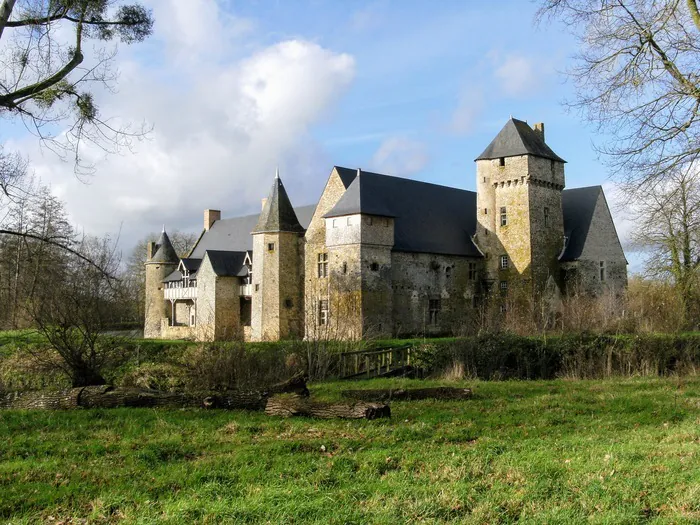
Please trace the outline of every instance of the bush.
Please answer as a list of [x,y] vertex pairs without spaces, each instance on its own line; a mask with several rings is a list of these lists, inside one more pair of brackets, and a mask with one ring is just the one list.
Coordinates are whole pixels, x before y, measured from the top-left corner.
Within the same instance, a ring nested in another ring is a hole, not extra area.
[[558,377],[585,378],[601,378],[615,376],[684,374],[697,372],[700,361],[700,335],[655,335],[621,336],[590,334],[582,334],[551,337],[524,337],[506,333],[499,333],[473,337],[428,343],[417,347],[417,363],[427,374],[444,377],[454,375],[456,370],[466,377],[476,377],[487,380],[508,379],[550,379]]

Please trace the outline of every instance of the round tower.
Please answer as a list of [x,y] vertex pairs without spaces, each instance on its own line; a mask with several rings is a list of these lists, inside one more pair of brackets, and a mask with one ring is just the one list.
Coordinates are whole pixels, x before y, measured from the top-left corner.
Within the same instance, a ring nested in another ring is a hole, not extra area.
[[144,338],[161,338],[161,325],[162,319],[169,319],[171,310],[164,296],[164,286],[162,281],[176,269],[179,263],[179,259],[164,228],[159,240],[148,244],[147,260],[145,264],[145,311]]

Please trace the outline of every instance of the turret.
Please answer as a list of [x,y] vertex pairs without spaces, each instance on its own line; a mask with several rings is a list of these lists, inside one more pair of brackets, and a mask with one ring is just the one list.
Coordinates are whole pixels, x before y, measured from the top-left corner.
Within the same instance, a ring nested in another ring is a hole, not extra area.
[[277,171],[269,194],[252,234],[253,238],[253,260],[252,279],[253,287],[251,321],[251,339],[256,341],[285,339],[302,336],[303,310],[301,245],[305,230],[300,224]]
[[144,338],[159,338],[161,334],[161,323],[163,318],[169,318],[170,310],[164,296],[162,280],[178,268],[179,259],[164,228],[157,242],[148,244],[147,251],[145,286],[145,313]]
[[535,124],[534,129],[525,122],[511,118],[482,154],[476,159],[477,215],[477,244],[487,256],[486,266],[487,282],[504,294],[514,286],[531,283],[535,292],[543,289],[549,275],[558,280],[558,256],[563,245],[562,191],[565,185],[564,160],[554,153],[544,141],[544,124]]

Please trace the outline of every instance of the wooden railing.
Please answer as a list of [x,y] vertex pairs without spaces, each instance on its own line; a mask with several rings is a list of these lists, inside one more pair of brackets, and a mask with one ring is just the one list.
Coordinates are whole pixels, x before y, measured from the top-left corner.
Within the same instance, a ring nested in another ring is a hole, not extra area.
[[408,345],[404,346],[348,352],[340,353],[340,378],[363,377],[375,377],[409,365],[411,364],[411,355],[412,347]]

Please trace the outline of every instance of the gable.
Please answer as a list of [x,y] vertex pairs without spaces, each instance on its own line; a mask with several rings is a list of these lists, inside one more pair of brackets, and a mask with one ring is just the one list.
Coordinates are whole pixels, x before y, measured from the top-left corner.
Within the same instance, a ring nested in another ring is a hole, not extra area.
[[617,260],[627,262],[604,193],[601,188],[597,198],[594,211],[591,218],[590,224],[583,248],[578,259],[593,260]]

